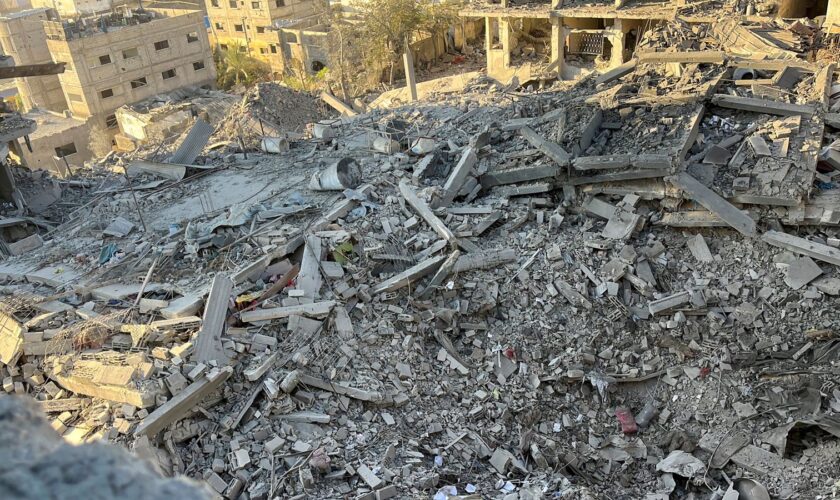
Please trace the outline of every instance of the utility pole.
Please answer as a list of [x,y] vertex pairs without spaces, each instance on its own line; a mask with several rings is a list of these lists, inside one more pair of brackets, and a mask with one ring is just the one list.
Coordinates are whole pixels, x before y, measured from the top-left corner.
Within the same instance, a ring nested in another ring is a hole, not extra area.
[[248,27],[246,23],[247,18],[243,17],[241,18],[246,44],[246,50],[249,57],[251,56],[250,41],[248,34]]

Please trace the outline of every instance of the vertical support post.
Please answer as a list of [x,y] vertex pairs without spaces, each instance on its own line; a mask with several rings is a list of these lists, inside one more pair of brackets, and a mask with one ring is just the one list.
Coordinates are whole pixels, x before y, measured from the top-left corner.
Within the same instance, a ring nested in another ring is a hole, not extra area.
[[624,63],[624,41],[625,35],[623,27],[623,23],[621,19],[615,19],[613,28],[610,31],[612,47],[610,62],[610,67],[613,68],[619,66]]
[[563,27],[563,17],[552,17],[551,19],[551,62],[552,64],[556,62],[556,70],[558,79],[563,79],[563,75],[565,62],[565,35]]
[[498,22],[499,24],[499,36],[503,52],[503,68],[510,68],[511,39],[510,38],[510,22],[509,18],[499,18]]
[[405,68],[406,86],[408,88],[411,102],[417,101],[418,98],[417,91],[413,58],[410,48],[406,44],[406,49],[403,55],[403,59]]

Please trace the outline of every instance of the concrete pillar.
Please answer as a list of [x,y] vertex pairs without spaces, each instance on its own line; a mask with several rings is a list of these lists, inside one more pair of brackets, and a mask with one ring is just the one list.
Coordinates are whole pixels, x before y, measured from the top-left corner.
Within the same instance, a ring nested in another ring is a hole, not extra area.
[[489,17],[485,17],[485,53],[489,55],[489,52],[492,47],[493,35],[493,18]]
[[563,19],[560,17],[551,17],[551,23],[552,27],[551,36],[551,63],[556,65],[556,72],[559,79],[563,79],[563,71],[565,63],[564,55],[565,45],[565,35],[563,27]]
[[827,10],[825,24],[826,28],[829,33],[835,33],[840,32],[840,0],[829,0]]
[[506,68],[510,67],[511,40],[510,35],[510,22],[508,18],[499,18],[499,37],[503,52],[503,59],[504,67]]
[[407,49],[403,55],[403,59],[405,68],[406,82],[406,86],[409,90],[410,98],[411,102],[417,101],[418,97],[417,92],[414,63],[413,60],[413,56],[410,49]]
[[623,56],[624,58],[624,33],[622,19],[615,19],[614,25],[612,30],[610,30],[610,40],[612,47],[610,63],[610,68],[618,66],[624,63]]

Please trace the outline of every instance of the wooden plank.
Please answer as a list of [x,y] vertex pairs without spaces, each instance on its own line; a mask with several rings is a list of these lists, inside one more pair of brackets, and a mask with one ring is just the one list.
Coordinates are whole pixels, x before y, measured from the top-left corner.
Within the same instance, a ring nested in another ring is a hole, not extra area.
[[380,283],[372,288],[372,293],[377,294],[385,292],[392,291],[405,287],[418,280],[424,276],[435,271],[441,264],[446,256],[436,256],[425,260]]
[[682,291],[650,302],[648,306],[649,311],[652,315],[656,315],[660,313],[669,311],[674,308],[689,303],[690,299],[690,294],[686,291]]
[[722,51],[687,51],[685,52],[637,52],[638,62],[651,64],[662,63],[683,63],[687,64],[694,63],[699,63],[722,64],[726,59],[726,53]]
[[520,129],[520,133],[528,142],[542,153],[560,166],[568,166],[571,158],[569,154],[562,147],[539,136],[534,130],[529,127],[524,127]]
[[64,73],[66,63],[62,62],[49,62],[51,63],[32,64],[12,66],[0,67],[0,79],[7,79],[28,77],[50,75],[55,75]]
[[783,116],[793,116],[797,115],[806,116],[811,116],[817,111],[813,106],[787,103],[765,99],[754,98],[716,94],[712,99],[713,104],[721,107],[746,111],[768,114]]
[[399,185],[400,192],[404,198],[418,213],[432,228],[439,236],[447,241],[451,244],[457,244],[457,240],[453,234],[437,216],[432,211],[425,202],[423,202],[404,179]]
[[710,189],[702,184],[687,173],[683,172],[668,179],[668,180],[684,191],[689,198],[699,203],[709,211],[719,216],[735,229],[746,236],[753,236],[756,232],[756,224],[748,215],[734,206],[726,200]]
[[228,312],[228,305],[233,289],[234,284],[229,275],[217,274],[214,278],[205,306],[201,328],[196,336],[192,359],[199,363],[208,363],[213,360],[220,366],[229,362],[223,348],[221,338]]
[[151,439],[168,426],[186,416],[188,411],[190,410],[225,382],[233,372],[233,368],[228,365],[220,369],[214,369],[203,378],[191,384],[155,410],[142,420],[134,432],[134,437],[147,436]]
[[244,311],[240,313],[240,320],[244,322],[255,322],[286,318],[292,315],[301,315],[311,317],[322,317],[328,315],[337,302],[330,300],[318,302],[288,306],[254,310],[255,311]]
[[771,245],[788,250],[794,253],[808,256],[815,259],[835,265],[840,266],[840,249],[836,248],[778,231],[767,231],[761,236],[762,241]]

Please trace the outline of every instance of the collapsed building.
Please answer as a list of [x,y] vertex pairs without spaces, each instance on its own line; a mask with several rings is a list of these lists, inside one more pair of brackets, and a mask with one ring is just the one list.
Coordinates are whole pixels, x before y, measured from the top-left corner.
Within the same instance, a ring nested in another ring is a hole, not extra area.
[[[840,100],[836,48],[821,46],[829,21],[754,18],[772,6],[746,1],[744,15],[704,22],[675,15],[640,30],[608,66],[575,55],[563,60],[584,69],[573,83],[529,69],[502,82],[482,75],[462,82],[457,75],[426,84],[413,104],[377,98],[363,114],[329,96],[342,116],[330,116],[309,96],[266,83],[250,90],[216,123],[198,117],[172,141],[137,143],[134,152],[112,154],[57,185],[63,205],[31,236],[7,235],[17,254],[0,263],[0,375],[4,392],[33,399],[57,433],[73,444],[107,440],[129,448],[164,474],[189,476],[209,495],[233,498],[644,498],[817,498],[840,494],[840,389],[837,385],[840,224]],[[617,30],[577,26],[563,19],[570,47],[581,29],[617,40]]]
[[677,18],[690,25],[701,27],[727,16],[752,18],[760,27],[775,17],[789,19],[825,17],[829,29],[840,18],[840,3],[826,0],[800,1],[719,1],[713,2],[685,0],[658,1],[636,0],[554,0],[550,2],[511,2],[504,0],[500,3],[490,2],[473,2],[460,13],[462,17],[484,19],[485,45],[488,75],[506,83],[515,78],[520,82],[552,78],[571,79],[596,68],[605,69],[617,67],[629,60],[643,34],[658,25]]

